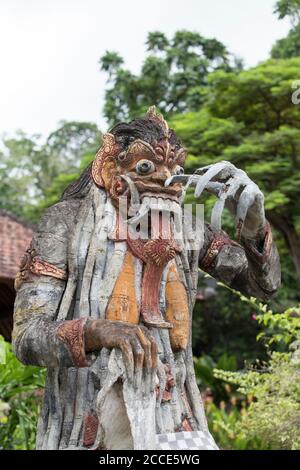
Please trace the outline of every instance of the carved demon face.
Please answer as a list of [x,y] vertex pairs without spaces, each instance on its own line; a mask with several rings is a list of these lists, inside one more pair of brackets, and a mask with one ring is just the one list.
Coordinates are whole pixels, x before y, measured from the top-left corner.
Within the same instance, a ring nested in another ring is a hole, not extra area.
[[166,210],[166,205],[179,204],[179,199],[182,193],[182,183],[175,183],[165,188],[165,182],[171,175],[183,173],[183,166],[186,155],[186,151],[181,145],[174,132],[168,128],[166,121],[158,114],[154,108],[150,108],[145,119],[140,119],[128,124],[119,124],[109,133],[104,135],[102,147],[98,153],[94,162],[92,171],[93,179],[98,186],[104,187],[109,194],[113,202],[117,207],[120,197],[128,197],[129,206],[141,204],[141,213],[145,212],[144,208],[152,208],[154,204],[158,210]]

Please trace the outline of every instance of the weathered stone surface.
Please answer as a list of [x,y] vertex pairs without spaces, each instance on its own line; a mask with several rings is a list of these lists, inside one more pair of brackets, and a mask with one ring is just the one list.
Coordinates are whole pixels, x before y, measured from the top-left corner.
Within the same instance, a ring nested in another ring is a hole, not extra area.
[[[104,140],[104,149],[97,155],[92,174],[87,169],[78,181],[66,190],[62,201],[48,210],[41,221],[33,239],[32,247],[44,262],[66,273],[66,278],[51,276],[51,269],[44,275],[28,276],[20,286],[16,299],[13,341],[15,353],[23,363],[45,366],[48,370],[44,407],[39,421],[37,441],[37,449],[105,448],[110,449],[155,449],[155,435],[192,431],[208,432],[203,406],[194,373],[191,339],[192,314],[196,296],[199,267],[223,282],[247,295],[253,295],[265,300],[278,288],[280,281],[279,257],[266,223],[252,240],[241,238],[241,244],[232,241],[222,232],[205,225],[203,237],[194,236],[184,224],[182,243],[175,247],[172,233],[165,243],[160,243],[162,232],[160,221],[154,225],[159,242],[134,245],[118,235],[118,197],[122,194],[131,201],[131,209],[135,208],[135,198],[143,198],[141,212],[135,211],[134,220],[147,216],[148,204],[163,212],[172,207],[182,216],[179,200],[182,190],[180,182],[166,188],[164,184],[184,160],[184,151],[174,133],[169,130],[164,120],[152,110],[147,119],[131,125],[119,124]],[[143,174],[144,159],[149,160],[145,168],[150,174]],[[127,139],[131,132],[134,140]]]

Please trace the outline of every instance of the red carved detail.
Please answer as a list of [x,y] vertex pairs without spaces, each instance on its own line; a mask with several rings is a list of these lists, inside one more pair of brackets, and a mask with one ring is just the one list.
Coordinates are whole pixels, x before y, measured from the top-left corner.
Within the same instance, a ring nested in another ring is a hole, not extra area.
[[66,271],[41,259],[37,254],[35,249],[31,245],[26,251],[20,262],[20,269],[16,277],[15,282],[15,289],[18,290],[21,286],[24,281],[29,281],[33,279],[33,275],[37,276],[42,275],[48,276],[63,280],[67,280],[67,275]]
[[192,431],[195,430],[193,424],[193,419],[192,417],[193,415],[187,396],[185,388],[181,394],[181,397],[185,405],[187,411],[181,415],[181,424],[176,430],[176,432],[188,431]]
[[206,253],[200,262],[201,268],[205,269],[209,268],[217,256],[224,246],[228,245],[232,245],[239,246],[239,244],[230,239],[227,235],[222,232],[214,236],[214,237]]
[[108,156],[117,156],[120,150],[117,144],[113,135],[108,133],[103,135],[103,144],[97,153],[94,161],[92,165],[92,170],[91,172],[93,180],[97,186],[102,187],[104,186],[104,183],[101,174],[103,164],[105,160]]
[[92,446],[95,442],[97,434],[98,426],[98,418],[95,413],[90,413],[85,416],[84,423],[83,446],[88,447]]
[[146,118],[150,120],[151,121],[153,121],[160,125],[164,132],[164,136],[167,137],[169,136],[170,130],[168,124],[161,113],[159,113],[156,107],[157,106],[153,106],[149,107],[146,114]]
[[166,390],[164,390],[163,393],[162,398],[162,402],[166,402],[171,401],[172,396],[170,391]]
[[65,280],[67,279],[67,274],[64,270],[44,261],[40,258],[36,256],[32,262],[30,269],[33,274],[40,275],[44,275],[54,277],[58,279]]
[[146,259],[154,263],[156,266],[163,266],[168,262],[175,257],[177,248],[172,241],[164,239],[158,238],[159,239],[150,240],[146,243],[144,247]]
[[142,285],[141,314],[146,324],[150,326],[162,328],[172,328],[172,325],[164,320],[159,308],[159,292],[162,275],[164,267],[170,260],[174,258],[179,249],[173,239],[167,240],[160,237],[156,239],[146,241],[141,239],[132,240],[129,236],[127,240],[129,248],[133,254],[142,260],[145,264]]
[[142,286],[141,314],[145,323],[150,326],[162,328],[172,328],[172,325],[164,320],[160,311],[159,306],[159,292],[162,275],[164,266],[158,266],[150,262],[145,265]]
[[144,262],[147,263],[147,259],[146,255],[144,251],[145,244],[146,242],[140,238],[134,239],[131,238],[129,232],[128,234],[127,241],[129,249],[133,254],[135,256],[140,259]]
[[184,431],[193,431],[193,429],[190,422],[188,417],[184,417],[182,420],[181,425],[181,430]]
[[72,357],[75,367],[86,367],[89,365],[86,357],[84,339],[84,329],[85,319],[81,318],[83,319],[68,320],[59,325],[57,329],[57,336],[68,348]]
[[168,364],[164,364],[164,368],[166,373],[166,380],[165,389],[163,392],[162,398],[162,402],[170,401],[172,396],[171,391],[172,389],[175,385],[175,380],[172,374],[170,365]]

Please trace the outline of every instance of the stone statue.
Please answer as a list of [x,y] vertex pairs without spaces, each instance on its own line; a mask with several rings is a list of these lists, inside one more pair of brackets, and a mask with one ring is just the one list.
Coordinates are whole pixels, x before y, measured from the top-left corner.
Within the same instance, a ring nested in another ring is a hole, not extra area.
[[[179,139],[155,108],[151,107],[145,117],[117,125],[103,136],[103,144],[91,165],[65,191],[60,202],[47,210],[22,261],[16,281],[17,296],[15,304],[13,342],[15,353],[22,363],[47,367],[47,378],[43,409],[38,423],[37,449],[218,449],[209,432],[194,373],[191,340],[191,321],[196,294],[199,268],[217,279],[249,296],[255,296],[265,301],[275,293],[280,283],[280,263],[269,224],[265,219],[263,194],[245,173],[228,162],[221,162],[198,170],[192,175],[185,175],[183,169],[186,153]],[[194,186],[197,199],[205,190],[217,196],[210,223],[203,223],[201,231],[194,230],[198,217],[190,217],[191,224],[182,223],[182,206],[186,188]],[[237,233],[235,242],[221,229],[221,215],[224,207],[228,208],[236,219]],[[167,215],[165,224],[162,215]]]

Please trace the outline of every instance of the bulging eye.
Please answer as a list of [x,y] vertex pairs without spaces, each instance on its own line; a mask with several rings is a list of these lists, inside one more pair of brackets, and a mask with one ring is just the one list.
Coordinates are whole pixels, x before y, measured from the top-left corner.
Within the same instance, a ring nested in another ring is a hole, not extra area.
[[146,175],[155,171],[155,166],[153,162],[149,160],[143,159],[139,161],[136,166],[136,172],[141,175]]
[[178,165],[177,165],[175,169],[175,175],[180,175],[184,174],[184,168]]

